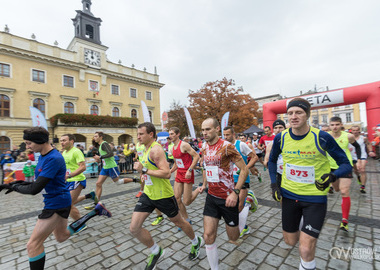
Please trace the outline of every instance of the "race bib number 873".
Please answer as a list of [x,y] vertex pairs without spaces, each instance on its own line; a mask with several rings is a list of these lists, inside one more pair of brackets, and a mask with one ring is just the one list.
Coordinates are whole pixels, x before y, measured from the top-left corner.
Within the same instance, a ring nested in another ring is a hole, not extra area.
[[287,163],[286,166],[286,178],[289,180],[300,183],[309,184],[313,184],[315,181],[315,174],[314,167],[312,166],[299,166]]

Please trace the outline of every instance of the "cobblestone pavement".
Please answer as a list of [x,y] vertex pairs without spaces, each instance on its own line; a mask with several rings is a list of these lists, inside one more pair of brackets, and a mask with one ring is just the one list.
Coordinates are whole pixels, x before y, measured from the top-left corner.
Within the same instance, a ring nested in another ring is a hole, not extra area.
[[[88,222],[88,229],[62,243],[58,243],[52,235],[45,241],[46,269],[144,269],[149,250],[128,234],[131,217],[136,201],[135,195],[139,189],[139,185],[132,183],[120,186],[114,184],[110,179],[104,184],[102,200],[113,214],[113,218],[97,217]],[[317,244],[316,259],[318,269],[380,269],[380,169],[379,162],[371,160],[367,167],[368,175],[367,194],[360,194],[356,179],[352,185],[352,202],[349,229],[348,234],[337,229],[341,219],[340,194],[328,195],[328,212],[323,229]],[[228,242],[223,220],[219,224],[217,241],[221,269],[298,269],[299,262],[298,247],[289,247],[283,241],[282,236],[280,204],[272,200],[270,191],[268,174],[259,167],[264,176],[263,182],[259,183],[256,179],[251,180],[251,186],[258,198],[260,205],[259,209],[248,217],[248,224],[252,232],[239,240],[237,245]],[[0,255],[0,269],[29,269],[26,245],[36,222],[38,214],[43,206],[41,195],[32,196],[22,195],[15,192],[5,196],[3,191],[0,195]],[[190,242],[183,232],[178,232],[176,227],[167,220],[158,226],[149,225],[156,217],[153,213],[144,224],[158,244],[166,249],[165,259],[159,263],[157,269],[209,269],[205,248],[201,249],[200,257],[194,261],[189,261],[187,257],[190,250]],[[206,194],[201,194],[188,209],[189,215],[193,222],[194,231],[199,235],[203,234],[202,213]],[[355,253],[345,258],[342,252],[340,260],[329,255],[331,248],[354,248]],[[95,187],[95,179],[89,179],[87,192]],[[82,214],[86,213],[82,203],[79,207]],[[201,181],[201,176],[196,176],[196,185]],[[357,252],[377,252],[376,255]]]

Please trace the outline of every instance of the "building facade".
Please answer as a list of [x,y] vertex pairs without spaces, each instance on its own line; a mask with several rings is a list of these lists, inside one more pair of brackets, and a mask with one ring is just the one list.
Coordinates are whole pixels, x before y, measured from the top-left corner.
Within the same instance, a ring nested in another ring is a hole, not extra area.
[[72,133],[76,135],[78,141],[87,146],[91,144],[92,138],[95,131],[102,131],[107,134],[107,141],[118,144],[136,141],[136,126],[113,127],[106,123],[102,125],[86,125],[64,124],[59,120],[57,126],[51,125],[49,119],[58,114],[83,114],[104,116],[137,118],[140,123],[144,121],[141,105],[141,99],[146,103],[152,123],[160,130],[160,89],[165,84],[159,83],[159,77],[156,72],[152,73],[115,63],[110,62],[107,58],[106,52],[108,48],[100,42],[100,29],[101,19],[94,16],[91,11],[91,0],[82,0],[83,10],[77,10],[76,16],[73,20],[75,35],[67,49],[59,48],[58,44],[52,45],[44,44],[36,41],[34,37],[30,39],[10,34],[7,28],[0,35],[0,151],[22,143],[23,129],[33,126],[28,106],[33,106],[39,109],[45,116],[52,139],[56,142],[59,137],[66,133]]

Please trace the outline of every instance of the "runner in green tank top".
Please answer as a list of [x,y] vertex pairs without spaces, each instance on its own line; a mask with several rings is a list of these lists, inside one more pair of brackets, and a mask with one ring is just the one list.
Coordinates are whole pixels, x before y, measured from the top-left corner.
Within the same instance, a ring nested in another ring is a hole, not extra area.
[[199,250],[203,243],[203,239],[195,235],[191,226],[180,214],[173,190],[169,180],[170,176],[170,169],[162,146],[155,142],[156,130],[152,123],[146,122],[138,125],[138,141],[145,145],[146,150],[140,161],[135,162],[134,169],[142,173],[145,183],[144,192],[139,199],[134,210],[130,226],[130,233],[151,250],[151,254],[148,259],[148,263],[145,269],[154,269],[159,261],[164,255],[165,251],[155,243],[149,231],[142,227],[145,220],[152,212],[156,208],[163,212],[176,226],[181,228],[186,235],[191,239],[191,251],[189,255],[189,259],[194,260],[199,256]]

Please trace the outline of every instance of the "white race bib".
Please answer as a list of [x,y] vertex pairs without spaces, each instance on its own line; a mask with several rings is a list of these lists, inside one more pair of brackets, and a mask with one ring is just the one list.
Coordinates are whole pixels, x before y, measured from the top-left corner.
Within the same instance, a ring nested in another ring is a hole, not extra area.
[[219,182],[219,176],[218,167],[216,166],[206,166],[206,177],[208,182]]
[[281,153],[278,157],[277,164],[277,173],[282,174],[283,172],[283,159]]
[[183,159],[176,159],[176,161],[177,167],[182,169],[185,168],[184,164],[182,160]]
[[145,174],[143,175],[143,179],[145,183],[145,185],[146,185],[150,186],[154,184],[153,183],[150,176]]
[[315,183],[315,171],[313,166],[299,166],[287,163],[286,166],[286,175],[287,179],[296,182],[306,184],[311,184]]

